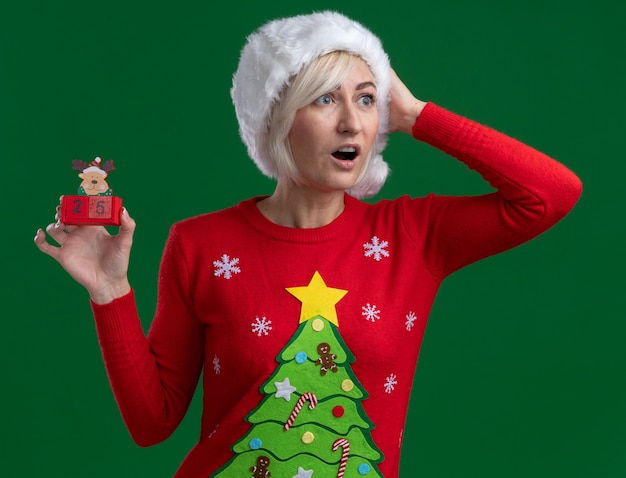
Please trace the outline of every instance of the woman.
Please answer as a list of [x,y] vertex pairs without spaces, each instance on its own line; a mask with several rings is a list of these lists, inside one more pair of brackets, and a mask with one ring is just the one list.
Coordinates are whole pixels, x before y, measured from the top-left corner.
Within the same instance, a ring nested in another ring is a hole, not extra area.
[[[181,221],[172,227],[162,259],[157,310],[147,338],[143,335],[127,271],[135,222],[124,209],[118,235],[110,236],[103,227],[69,227],[57,221],[46,229],[59,246],[50,245],[40,229],[34,239],[40,250],[56,259],[90,294],[97,330],[112,388],[128,429],[139,446],[149,446],[168,438],[183,418],[203,369],[203,410],[200,439],[179,468],[176,477],[218,476],[223,477],[398,476],[402,435],[418,353],[431,305],[442,279],[463,266],[518,245],[545,231],[568,213],[582,192],[579,180],[567,168],[525,144],[414,97],[393,71],[378,38],[358,23],[331,11],[270,21],[247,38],[231,90],[243,140],[261,172],[278,180],[273,195],[245,200],[234,207]],[[405,197],[368,204],[358,200],[377,194],[389,171],[381,156],[390,132],[403,132],[438,148],[480,173],[498,192],[474,197]]]

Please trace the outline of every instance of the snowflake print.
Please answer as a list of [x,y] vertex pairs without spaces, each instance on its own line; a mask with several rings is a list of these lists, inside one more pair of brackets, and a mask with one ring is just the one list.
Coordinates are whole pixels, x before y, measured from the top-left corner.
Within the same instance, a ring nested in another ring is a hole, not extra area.
[[221,260],[213,261],[214,269],[215,267],[214,275],[218,277],[222,277],[222,276],[226,279],[230,279],[233,275],[241,272],[241,268],[236,265],[239,263],[239,258],[231,258],[226,254],[221,256]]
[[408,331],[410,331],[414,325],[414,323],[417,318],[417,317],[413,311],[411,311],[405,316],[406,320],[405,324],[407,332]]
[[377,309],[376,305],[371,305],[367,302],[366,306],[362,306],[362,314],[365,318],[367,320],[373,322],[380,319],[380,311],[381,310]]
[[221,366],[220,361],[217,355],[215,355],[212,362],[213,364],[213,368],[216,375],[219,375],[221,371]]
[[257,334],[258,338],[262,335],[267,336],[269,331],[272,330],[271,324],[271,320],[268,320],[264,315],[262,318],[256,317],[254,322],[251,324],[252,328],[252,332]]
[[384,385],[385,391],[385,392],[389,394],[394,390],[395,390],[395,386],[397,385],[397,377],[396,375],[392,373],[389,377],[387,377]]
[[388,241],[381,241],[377,236],[373,236],[370,241],[372,242],[363,244],[365,251],[364,253],[365,257],[373,257],[376,261],[380,261],[384,257],[389,257],[389,251],[385,249],[389,246]]

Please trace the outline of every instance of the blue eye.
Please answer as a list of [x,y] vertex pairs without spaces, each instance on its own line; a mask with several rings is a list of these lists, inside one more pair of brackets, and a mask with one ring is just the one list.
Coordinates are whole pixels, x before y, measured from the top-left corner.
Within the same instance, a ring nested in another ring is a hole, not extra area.
[[317,98],[316,103],[324,105],[328,105],[332,103],[332,99],[330,95],[328,93]]
[[375,99],[373,95],[363,95],[359,100],[360,103],[365,106],[370,106],[374,104],[375,103]]

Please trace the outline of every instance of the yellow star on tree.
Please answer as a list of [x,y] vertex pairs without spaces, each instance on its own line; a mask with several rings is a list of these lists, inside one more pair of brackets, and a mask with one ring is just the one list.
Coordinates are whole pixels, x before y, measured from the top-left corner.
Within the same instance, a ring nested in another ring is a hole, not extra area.
[[338,320],[335,306],[345,295],[349,291],[328,287],[325,283],[320,274],[316,271],[311,280],[307,286],[285,288],[286,290],[302,302],[301,313],[299,323],[304,322],[318,315],[323,317],[338,327]]

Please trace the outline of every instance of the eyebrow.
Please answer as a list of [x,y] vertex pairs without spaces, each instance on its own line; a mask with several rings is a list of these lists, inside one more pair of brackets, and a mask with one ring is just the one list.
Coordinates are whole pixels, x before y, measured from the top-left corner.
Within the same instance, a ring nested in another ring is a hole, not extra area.
[[[361,90],[366,88],[370,86],[376,89],[376,85],[375,83],[370,81],[366,81],[358,84],[357,83],[356,90]],[[336,90],[340,90],[341,88],[341,84],[336,87]]]
[[375,83],[370,81],[366,81],[366,82],[359,83],[356,88],[356,90],[359,90],[364,89],[370,86],[376,89],[376,87]]

